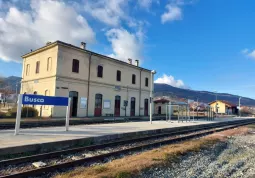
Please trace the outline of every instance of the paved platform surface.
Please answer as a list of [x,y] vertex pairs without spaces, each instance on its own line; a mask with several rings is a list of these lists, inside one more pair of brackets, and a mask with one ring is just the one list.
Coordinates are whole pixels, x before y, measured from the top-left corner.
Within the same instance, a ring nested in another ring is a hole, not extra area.
[[218,122],[231,121],[235,121],[241,118],[220,118],[213,121],[209,121],[203,120],[191,122],[186,122],[186,121],[178,123],[177,121],[168,122],[164,121],[153,121],[153,125],[148,122],[131,122],[123,123],[107,124],[87,125],[71,126],[70,131],[66,132],[64,127],[52,127],[42,128],[20,129],[20,135],[14,136],[14,130],[0,130],[0,148],[5,148],[19,146],[27,145],[31,145],[41,143],[53,142],[67,140],[92,137],[115,134],[134,132],[149,130],[154,130],[158,129],[179,127],[186,126],[205,124]]

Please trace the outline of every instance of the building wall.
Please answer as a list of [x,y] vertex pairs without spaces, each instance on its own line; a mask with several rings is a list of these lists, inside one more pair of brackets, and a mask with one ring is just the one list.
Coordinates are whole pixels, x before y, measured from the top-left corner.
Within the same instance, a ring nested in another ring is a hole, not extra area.
[[[225,114],[226,112],[226,107],[225,103],[223,103],[219,101],[217,101],[218,105],[218,114]],[[214,108],[215,112],[216,110],[216,102],[213,103],[209,105],[213,108]]]
[[[55,76],[56,74],[57,64],[57,60],[58,48],[59,47],[55,46],[53,47],[52,47],[43,51],[30,56],[23,59],[23,62],[22,81],[28,81],[45,78]],[[40,61],[40,68],[39,73],[36,73],[36,62],[39,61]],[[27,73],[27,65],[30,65],[29,69]],[[48,59],[49,61],[49,67],[47,70],[48,63]]]
[[[78,92],[78,106],[77,117],[94,116],[95,104],[95,96],[98,92],[103,95],[103,100],[111,100],[111,109],[102,108],[102,116],[109,114],[114,114],[115,96],[118,95],[121,97],[120,112],[120,116],[125,116],[124,100],[128,100],[128,105],[126,108],[126,116],[130,116],[130,105],[131,97],[135,97],[136,101],[135,108],[135,116],[144,115],[144,100],[148,98],[148,115],[149,113],[150,85],[150,71],[145,70],[132,65],[124,64],[115,60],[112,60],[102,56],[92,53],[93,55],[89,52],[61,44],[56,46],[50,45],[52,48],[47,49],[25,58],[23,62],[23,81],[21,89],[21,93],[33,94],[35,90],[40,95],[45,95],[45,91],[48,90],[50,96],[60,96],[69,97],[69,92],[74,91]],[[53,106],[49,106],[44,109],[43,106],[43,116],[65,117],[66,109],[65,107]],[[73,59],[79,60],[79,73],[72,72],[72,65]],[[80,108],[81,97],[88,99],[87,108]],[[101,78],[97,77],[97,69],[98,65],[103,66],[103,77]],[[51,70],[47,72],[47,60],[49,57],[52,59]],[[36,61],[40,61],[40,70],[39,74],[35,74],[36,65]],[[89,63],[89,62],[91,56],[90,78],[89,97],[88,96]],[[117,70],[121,70],[121,81],[116,81]],[[30,70],[29,75],[26,75],[26,65],[30,63]],[[136,83],[132,85],[132,74],[136,74]],[[145,78],[148,77],[148,86],[145,86]],[[39,109],[40,105],[35,107]]]
[[[34,92],[37,92],[37,95],[44,95],[46,94],[48,96],[55,96],[55,85],[56,77],[50,77],[52,78],[48,78],[40,79],[35,81],[33,80],[27,81],[23,81],[21,87],[21,89],[20,93],[22,94],[26,93],[27,94],[34,94]],[[53,106],[41,106],[37,105],[39,106],[34,106],[39,112],[39,114],[42,110],[42,116],[47,117],[52,115],[53,110]]]

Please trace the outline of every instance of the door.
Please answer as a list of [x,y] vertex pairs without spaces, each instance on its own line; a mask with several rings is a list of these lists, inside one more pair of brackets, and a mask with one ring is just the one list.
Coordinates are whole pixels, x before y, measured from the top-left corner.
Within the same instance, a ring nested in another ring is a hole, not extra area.
[[148,99],[145,99],[144,102],[144,116],[148,116]]
[[74,91],[70,91],[69,94],[70,99],[71,97],[71,102],[70,107],[71,105],[70,110],[70,116],[73,117],[77,117],[78,102],[78,92]]
[[158,109],[158,113],[160,116],[161,112],[161,106],[159,106]]
[[101,116],[102,114],[102,94],[96,94],[95,97],[95,105],[94,116]]
[[120,116],[120,109],[121,101],[121,97],[117,95],[116,97],[115,95],[115,104],[114,115],[116,116]]
[[135,116],[135,98],[133,97],[131,98],[130,111],[130,116]]

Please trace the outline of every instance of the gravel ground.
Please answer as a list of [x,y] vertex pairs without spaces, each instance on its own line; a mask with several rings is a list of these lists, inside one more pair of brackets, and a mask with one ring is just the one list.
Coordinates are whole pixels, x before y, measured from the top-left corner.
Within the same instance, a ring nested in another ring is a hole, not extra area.
[[255,178],[255,132],[244,136],[237,136],[228,138],[227,142],[222,142],[215,145],[211,148],[207,149],[194,153],[190,153],[184,156],[180,157],[179,161],[173,162],[175,163],[170,163],[164,166],[151,168],[143,172],[139,176],[139,178],[204,178],[240,178]]

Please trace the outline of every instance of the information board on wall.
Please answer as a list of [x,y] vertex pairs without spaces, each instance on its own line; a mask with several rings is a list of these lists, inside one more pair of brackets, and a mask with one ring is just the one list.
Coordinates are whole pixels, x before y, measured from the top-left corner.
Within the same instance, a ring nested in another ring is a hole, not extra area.
[[80,107],[81,109],[85,109],[87,106],[87,98],[83,97],[81,97],[80,100]]
[[111,101],[109,100],[104,100],[103,104],[103,108],[106,109],[110,109],[111,107]]

